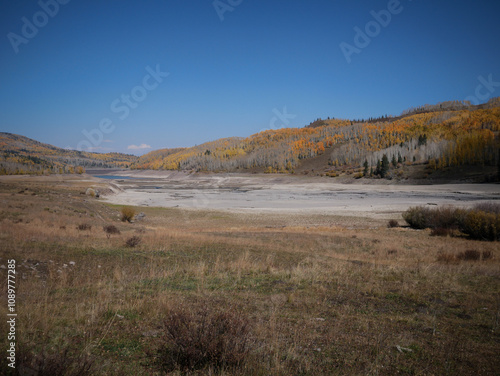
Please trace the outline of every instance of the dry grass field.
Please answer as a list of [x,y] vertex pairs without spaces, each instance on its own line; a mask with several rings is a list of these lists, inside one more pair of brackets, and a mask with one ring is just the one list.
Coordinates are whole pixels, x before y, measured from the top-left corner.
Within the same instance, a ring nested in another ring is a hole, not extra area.
[[[82,194],[90,182],[11,178],[0,181],[0,276],[1,280],[0,329],[3,347],[7,347],[7,259],[17,260],[17,374],[64,375],[182,375],[491,375],[500,374],[500,252],[498,242],[473,241],[459,236],[440,237],[401,226],[389,228],[386,220],[323,215],[250,214],[168,208],[132,208],[146,216],[131,223],[121,221],[121,208]],[[455,257],[468,251],[479,251],[479,261]],[[119,230],[106,232],[102,227],[112,225]],[[2,355],[0,366],[7,371],[6,358]],[[403,226],[403,218],[394,218]]]

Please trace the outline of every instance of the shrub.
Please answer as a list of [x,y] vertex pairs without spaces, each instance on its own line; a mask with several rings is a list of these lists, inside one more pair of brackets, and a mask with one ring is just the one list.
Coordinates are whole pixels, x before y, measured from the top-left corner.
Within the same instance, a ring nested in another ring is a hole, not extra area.
[[457,257],[458,259],[466,261],[476,261],[480,260],[481,254],[479,251],[475,250],[467,250],[464,252],[460,253]]
[[460,227],[460,230],[474,239],[495,241],[493,240],[500,240],[500,214],[491,213],[477,210],[471,210],[465,215]]
[[500,203],[488,202],[483,202],[485,203],[480,203],[475,205],[474,208],[475,210],[482,211],[487,213],[500,214]]
[[103,226],[103,230],[106,234],[107,238],[109,239],[112,234],[119,234],[121,233],[119,229],[116,226],[112,225],[105,225],[107,226]]
[[482,254],[482,258],[483,262],[484,260],[488,260],[493,258],[493,256],[491,251],[483,251]]
[[430,227],[431,209],[424,207],[411,207],[406,211],[402,214],[403,218],[412,228],[417,229],[424,229]]
[[[442,208],[432,209],[424,207],[411,207],[401,215],[412,228],[419,229],[429,228],[434,229],[431,235],[437,235],[441,236],[451,234],[451,230],[458,229],[465,234],[469,235],[473,239],[494,241],[500,239],[500,214],[495,212],[498,208],[496,204],[489,203],[479,205],[474,209],[469,210],[446,208]],[[476,209],[483,208],[484,210]]]
[[188,371],[199,370],[208,368],[219,369],[239,366],[245,361],[250,349],[250,327],[248,319],[233,310],[224,311],[204,306],[193,313],[185,309],[179,309],[171,313],[164,322],[164,333],[161,339],[162,343],[155,355],[156,363],[163,372],[167,373],[175,370]]
[[458,228],[463,216],[465,212],[463,210],[446,207],[444,207],[433,209],[425,207],[414,207],[409,209],[403,213],[403,217],[408,224],[413,228],[420,229],[428,228],[437,229],[439,228],[444,229],[454,229]]
[[129,221],[127,222],[131,222],[135,214],[135,210],[133,208],[126,206],[121,209],[121,215],[122,213],[121,220],[124,222]]
[[84,223],[85,224],[81,224],[77,226],[77,229],[81,231],[90,231],[92,227],[91,225]]
[[399,224],[397,220],[392,219],[390,220],[389,220],[388,224],[388,228],[394,228],[399,226]]
[[94,189],[92,188],[88,188],[85,193],[87,195],[94,198],[95,196],[96,198],[96,193]]
[[81,354],[77,355],[71,354],[68,349],[58,351],[49,353],[45,350],[38,352],[35,355],[21,347],[18,352],[16,368],[11,374],[16,375],[61,376],[90,376],[98,373],[96,368],[94,359],[86,355]]
[[440,262],[448,263],[452,263],[456,261],[456,258],[454,254],[450,253],[439,253],[437,257],[437,261]]
[[429,227],[435,229],[458,229],[463,214],[463,210],[454,208],[446,207],[442,207],[431,210],[430,225]]
[[132,237],[126,240],[126,245],[130,247],[135,247],[141,243],[141,238],[137,236],[132,236]]

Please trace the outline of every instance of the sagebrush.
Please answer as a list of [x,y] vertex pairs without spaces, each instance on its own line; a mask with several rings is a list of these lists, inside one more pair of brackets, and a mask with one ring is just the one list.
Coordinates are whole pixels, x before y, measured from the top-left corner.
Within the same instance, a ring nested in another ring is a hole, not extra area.
[[210,308],[205,305],[197,309],[192,310],[181,308],[170,313],[164,322],[162,342],[156,354],[156,363],[163,372],[170,372],[176,370],[186,371],[205,369],[209,367],[213,369],[220,369],[240,366],[244,362],[250,350],[251,338],[249,320],[240,312],[233,310],[224,311],[217,308]]
[[500,239],[500,214],[497,210],[497,205],[485,203],[477,206],[472,209],[465,209],[445,207],[440,208],[418,207],[411,207],[402,214],[403,218],[412,228],[419,229],[424,229],[429,228],[433,230],[432,235],[446,236],[451,234],[453,230],[458,230],[467,235],[472,239],[495,241]]
[[121,209],[121,220],[124,222],[131,222],[133,219],[135,215],[135,211],[133,208],[126,206]]

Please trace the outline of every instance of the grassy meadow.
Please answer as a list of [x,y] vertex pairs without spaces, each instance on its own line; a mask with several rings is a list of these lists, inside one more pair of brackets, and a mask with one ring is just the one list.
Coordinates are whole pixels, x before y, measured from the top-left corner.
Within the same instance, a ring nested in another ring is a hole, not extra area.
[[[462,236],[430,236],[430,230],[413,230],[404,226],[402,216],[394,216],[400,226],[388,227],[387,220],[321,215],[239,213],[142,207],[133,209],[146,215],[130,223],[121,221],[121,208],[82,194],[90,183],[76,179],[60,183],[51,180],[7,179],[0,182],[0,265],[7,266],[7,259],[16,259],[17,277],[17,369],[10,374],[71,375],[382,375],[500,375],[500,249],[497,242],[475,241]],[[1,268],[0,332],[4,349],[7,345],[7,268]],[[479,260],[455,257],[473,250],[482,255]],[[8,370],[5,355],[0,362],[1,370]],[[103,226],[114,226],[116,230],[104,231]]]

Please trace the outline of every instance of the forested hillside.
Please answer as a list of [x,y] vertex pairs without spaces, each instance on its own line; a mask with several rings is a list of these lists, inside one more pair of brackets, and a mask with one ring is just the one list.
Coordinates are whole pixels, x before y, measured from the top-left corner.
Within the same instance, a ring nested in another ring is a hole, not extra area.
[[184,149],[167,149],[146,154],[132,164],[132,169],[171,169],[202,171],[253,171],[293,173],[307,160],[316,158],[324,163],[314,172],[335,176],[338,170],[355,172],[362,175],[376,175],[384,177],[388,171],[402,165],[427,164],[429,169],[438,170],[454,166],[471,165],[497,165],[499,157],[500,99],[496,98],[483,105],[473,106],[465,102],[447,102],[410,109],[395,117],[386,116],[376,119],[358,120],[318,119],[305,128],[288,128],[264,131],[245,138],[227,138]]
[[101,168],[115,167],[124,168],[130,167],[131,163],[135,162],[138,157],[131,155],[116,153],[94,153],[63,149],[47,144],[41,143],[23,136],[7,133],[0,132],[0,174],[29,174],[52,173],[82,173],[86,167]]
[[368,176],[395,177],[404,175],[402,167],[425,165],[429,172],[440,171],[459,166],[499,166],[500,130],[500,98],[495,98],[484,104],[473,107],[470,103],[455,101],[417,107],[405,111],[400,115],[356,120],[330,119],[317,119],[304,128],[286,128],[261,132],[245,138],[226,138],[187,148],[164,149],[153,151],[140,157],[117,153],[93,153],[62,149],[9,133],[0,133],[0,174],[47,173],[82,173],[86,167],[101,168],[113,167],[117,168],[154,169],[223,172],[309,173],[318,175],[335,176],[354,173],[356,177]]

